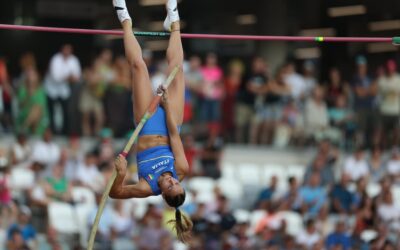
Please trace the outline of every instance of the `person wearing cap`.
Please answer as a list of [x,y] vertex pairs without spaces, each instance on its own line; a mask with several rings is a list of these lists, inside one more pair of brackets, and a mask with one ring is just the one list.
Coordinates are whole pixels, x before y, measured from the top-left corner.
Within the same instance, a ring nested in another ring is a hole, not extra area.
[[359,129],[364,142],[368,146],[370,143],[371,135],[374,128],[374,109],[376,109],[377,85],[375,81],[368,75],[368,70],[367,59],[363,56],[358,56],[356,59],[356,73],[351,83],[355,94],[354,97],[354,110],[357,115],[356,119],[357,125]]
[[397,65],[395,61],[391,59],[387,61],[386,66],[386,74],[382,76],[378,79],[379,95],[381,99],[379,107],[380,114],[381,128],[384,137],[382,142],[385,144],[391,143],[385,146],[396,145],[399,140],[399,131],[400,101],[400,75],[397,71]]
[[32,226],[30,222],[31,216],[31,210],[26,206],[20,206],[19,208],[17,221],[8,228],[7,235],[9,241],[13,240],[13,237],[16,231],[19,231],[21,234],[23,239],[27,245],[31,248],[35,248],[36,244],[37,244],[36,239],[36,229]]

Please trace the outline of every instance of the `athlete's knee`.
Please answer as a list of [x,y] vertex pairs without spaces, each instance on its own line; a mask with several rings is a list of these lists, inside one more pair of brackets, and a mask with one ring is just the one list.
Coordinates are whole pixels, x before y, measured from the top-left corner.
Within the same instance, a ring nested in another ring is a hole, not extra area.
[[145,62],[142,58],[134,58],[130,60],[129,59],[129,63],[131,67],[132,68],[137,71],[137,70],[141,71],[139,70],[147,70],[147,66]]

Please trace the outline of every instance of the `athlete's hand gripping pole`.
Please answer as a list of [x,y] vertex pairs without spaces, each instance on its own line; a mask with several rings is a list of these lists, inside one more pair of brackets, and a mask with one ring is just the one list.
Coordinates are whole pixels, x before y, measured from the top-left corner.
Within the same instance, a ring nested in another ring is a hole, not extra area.
[[[141,130],[150,117],[152,116],[160,102],[163,93],[161,92],[155,96],[143,117],[131,136],[123,151],[120,155],[126,158],[131,148],[135,142]],[[110,181],[109,181],[103,194],[98,209],[92,228],[89,240],[87,249],[92,250],[93,248],[95,238],[99,222],[102,214],[109,194],[112,186],[116,178],[117,174],[116,170],[114,168]],[[170,74],[166,81],[163,85],[167,89],[170,85],[179,71],[181,69],[177,65]]]

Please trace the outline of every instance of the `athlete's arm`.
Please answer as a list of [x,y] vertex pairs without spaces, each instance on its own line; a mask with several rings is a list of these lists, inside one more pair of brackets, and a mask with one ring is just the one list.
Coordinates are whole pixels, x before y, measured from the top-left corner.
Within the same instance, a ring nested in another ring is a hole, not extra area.
[[127,162],[125,158],[121,156],[118,156],[114,163],[117,173],[116,178],[111,188],[109,196],[114,199],[119,199],[140,198],[144,198],[152,195],[151,188],[142,181],[135,185],[124,185],[124,181],[126,176],[127,166]]
[[181,140],[176,121],[175,120],[170,106],[168,100],[168,92],[164,87],[162,90],[164,93],[162,100],[162,104],[165,110],[166,114],[166,121],[169,135],[170,143],[175,160],[175,168],[180,181],[184,179],[184,177],[188,174],[189,166],[184,152],[184,148]]

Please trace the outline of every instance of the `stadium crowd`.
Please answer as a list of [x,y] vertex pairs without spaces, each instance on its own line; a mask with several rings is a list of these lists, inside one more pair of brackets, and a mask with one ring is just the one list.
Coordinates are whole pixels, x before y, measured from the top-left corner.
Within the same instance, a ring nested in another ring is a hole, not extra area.
[[[398,196],[400,172],[399,129],[400,105],[400,78],[395,60],[390,59],[372,73],[366,57],[360,56],[355,59],[354,75],[347,79],[342,76],[340,68],[331,68],[325,79],[318,79],[316,62],[305,61],[299,69],[291,61],[271,73],[266,59],[257,56],[248,65],[236,59],[221,67],[216,54],[210,53],[203,59],[196,55],[190,56],[184,66],[187,87],[185,109],[185,124],[181,131],[191,171],[191,180],[203,175],[216,180],[221,178],[221,157],[226,143],[266,145],[282,148],[290,146],[316,148],[315,153],[301,178],[291,176],[286,180],[273,175],[270,182],[259,188],[259,195],[254,194],[254,204],[237,205],[216,186],[211,200],[204,200],[197,196],[197,190],[189,190],[190,197],[182,209],[194,220],[193,238],[189,249],[285,249],[342,250],[357,249],[400,249],[400,205]],[[8,249],[80,249],[82,234],[67,232],[54,221],[55,205],[66,205],[73,210],[88,204],[91,196],[93,205],[84,220],[75,218],[86,230],[90,229],[99,199],[113,171],[113,160],[119,149],[114,142],[116,138],[126,138],[133,129],[130,67],[123,57],[114,57],[111,50],[103,50],[88,67],[82,67],[71,45],[64,45],[61,50],[50,59],[47,72],[41,78],[33,53],[22,55],[19,75],[8,75],[6,61],[0,59],[0,97],[1,133],[15,135],[14,145],[0,145],[0,227],[1,243]],[[136,200],[122,201],[115,200],[109,203],[104,212],[96,240],[98,249],[177,249],[172,229],[167,223],[174,213],[160,202],[149,202],[141,211]],[[145,50],[144,57],[149,68],[153,90],[166,79],[166,65],[164,61],[155,61],[150,52]],[[129,182],[137,181],[134,154],[131,154]],[[289,221],[291,216],[302,220],[296,233]],[[96,144],[86,147],[84,142],[94,138]],[[240,211],[246,211],[252,216],[241,216]],[[278,188],[278,183],[285,183],[285,189]],[[88,190],[88,196],[81,197]]]

